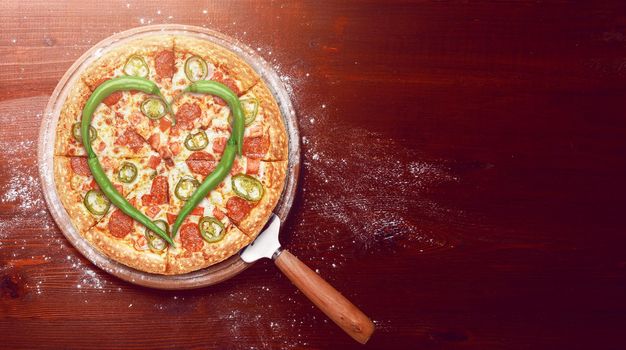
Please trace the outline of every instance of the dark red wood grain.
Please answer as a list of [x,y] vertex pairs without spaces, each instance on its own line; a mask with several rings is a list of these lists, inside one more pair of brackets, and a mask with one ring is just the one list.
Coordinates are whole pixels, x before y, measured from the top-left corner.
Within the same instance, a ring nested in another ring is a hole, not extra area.
[[205,26],[242,40],[272,62],[291,89],[301,128],[303,157],[299,194],[282,238],[284,245],[319,272],[377,322],[377,330],[365,349],[622,349],[626,347],[626,226],[623,219],[626,206],[626,4],[620,1],[560,2],[387,2],[213,2],[204,4],[173,2],[81,2],[4,1],[0,13],[0,348],[57,348],[211,348],[230,349],[361,348],[320,313],[268,262],[259,263],[235,278],[217,286],[188,292],[162,292],[126,284],[95,268],[69,246],[47,212],[36,176],[36,139],[42,111],[59,78],[85,50],[113,33],[144,24],[181,23]]

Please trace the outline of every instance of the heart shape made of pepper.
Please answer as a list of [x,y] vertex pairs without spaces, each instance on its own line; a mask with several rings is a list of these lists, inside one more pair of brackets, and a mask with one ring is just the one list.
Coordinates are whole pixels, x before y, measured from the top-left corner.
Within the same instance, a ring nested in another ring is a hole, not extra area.
[[108,96],[117,91],[136,90],[156,96],[163,101],[168,112],[172,117],[172,122],[175,123],[170,105],[164,98],[157,85],[153,82],[144,78],[132,76],[123,76],[105,81],[96,88],[87,101],[82,111],[81,130],[82,141],[87,153],[87,163],[95,180],[103,194],[120,210],[158,235],[171,245],[175,245],[172,239],[183,221],[212,189],[219,185],[230,172],[236,155],[242,153],[244,126],[244,112],[237,95],[225,85],[215,81],[205,80],[199,80],[194,82],[182,92],[211,94],[219,97],[226,101],[233,115],[233,122],[232,131],[220,160],[216,167],[210,174],[206,176],[202,183],[189,198],[178,214],[171,231],[171,237],[167,233],[131,204],[118,192],[106,175],[91,145],[89,134],[93,113],[101,102]]

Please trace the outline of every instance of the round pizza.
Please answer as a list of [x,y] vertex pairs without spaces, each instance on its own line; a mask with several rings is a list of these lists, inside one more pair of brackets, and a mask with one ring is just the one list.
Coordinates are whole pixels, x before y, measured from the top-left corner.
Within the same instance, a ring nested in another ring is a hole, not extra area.
[[[71,88],[61,110],[56,132],[54,158],[54,178],[59,197],[75,229],[92,245],[111,258],[136,269],[156,274],[182,274],[215,264],[231,256],[250,243],[264,226],[282,193],[287,169],[288,139],[279,108],[270,90],[256,72],[236,54],[215,43],[197,38],[173,35],[154,35],[131,41],[105,53],[86,68]],[[131,89],[109,92],[93,109],[89,125],[83,123],[85,108],[110,82],[125,77],[150,82],[161,92],[157,95]],[[190,92],[189,86],[200,83],[215,82],[234,97],[241,113],[233,113],[232,103],[214,94]],[[219,183],[215,183],[206,194],[200,193],[206,179],[216,172],[222,172]],[[144,225],[131,215],[121,201],[137,210],[151,221]],[[243,140],[237,145],[232,136],[237,124],[235,118],[243,125]],[[223,161],[232,143],[239,151],[231,162]],[[103,176],[107,177],[113,189],[105,192]],[[99,168],[96,172],[89,156],[97,157]],[[121,197],[112,198],[112,191]]]

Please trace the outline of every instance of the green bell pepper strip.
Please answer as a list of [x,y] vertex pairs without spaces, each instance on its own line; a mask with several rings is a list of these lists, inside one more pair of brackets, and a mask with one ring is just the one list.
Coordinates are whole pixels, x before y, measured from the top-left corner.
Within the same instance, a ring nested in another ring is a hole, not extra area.
[[200,80],[193,83],[182,91],[185,92],[199,93],[216,95],[226,101],[229,106],[234,117],[231,138],[234,137],[237,149],[237,154],[242,155],[244,128],[244,112],[240,101],[237,95],[225,85],[215,81],[204,80]]
[[92,148],[89,138],[89,130],[93,114],[95,110],[104,98],[117,91],[128,90],[137,90],[163,98],[157,85],[150,81],[143,78],[133,77],[121,77],[108,80],[101,84],[92,94],[86,103],[83,109],[81,124],[81,134],[84,146],[87,152],[88,159],[87,162],[94,178],[100,189],[111,202],[123,212],[149,229],[157,234],[171,245],[175,245],[173,241],[166,232],[156,225],[146,216],[129,203],[115,188],[109,180]]

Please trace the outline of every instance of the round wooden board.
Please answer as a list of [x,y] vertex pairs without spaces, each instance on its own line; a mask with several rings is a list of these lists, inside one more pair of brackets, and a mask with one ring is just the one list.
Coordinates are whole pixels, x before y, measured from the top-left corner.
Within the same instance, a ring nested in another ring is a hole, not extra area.
[[136,28],[115,34],[103,40],[87,51],[71,66],[58,83],[48,103],[44,114],[40,131],[38,147],[38,158],[39,170],[46,201],[52,215],[65,236],[76,249],[97,266],[111,274],[131,283],[153,288],[174,290],[198,288],[215,284],[230,278],[244,270],[251,265],[243,262],[237,254],[222,262],[204,269],[182,275],[167,276],[148,273],[131,268],[108,257],[89,244],[76,230],[71,223],[67,213],[59,199],[53,177],[53,159],[56,128],[61,107],[70,89],[86,67],[109,50],[146,35],[161,34],[187,35],[211,41],[221,45],[236,53],[256,70],[273,93],[279,105],[289,138],[289,159],[286,183],[281,197],[274,211],[284,222],[291,208],[295,196],[300,164],[300,141],[296,116],[288,94],[280,78],[268,63],[247,46],[237,40],[214,31],[199,27],[180,25],[157,25]]

